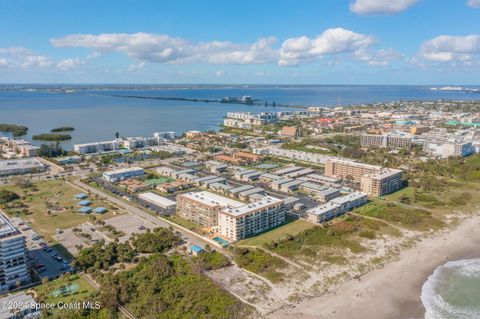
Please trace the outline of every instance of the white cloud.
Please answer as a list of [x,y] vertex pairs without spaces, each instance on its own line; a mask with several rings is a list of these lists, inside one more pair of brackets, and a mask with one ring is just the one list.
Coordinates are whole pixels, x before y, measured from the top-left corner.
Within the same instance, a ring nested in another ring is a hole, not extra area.
[[392,61],[404,59],[405,58],[403,54],[401,54],[392,48],[387,49],[382,49],[376,52],[372,53],[367,50],[359,50],[354,53],[355,57],[360,61],[372,66],[388,66]]
[[457,36],[441,35],[423,43],[420,50],[420,55],[426,60],[442,62],[454,62],[471,63],[474,58],[480,54],[480,35]]
[[64,71],[79,67],[85,63],[84,61],[78,58],[72,58],[61,60],[57,62],[51,58],[37,53],[29,49],[22,47],[10,47],[8,48],[0,48],[0,68],[31,70],[37,69],[38,70],[59,70]]
[[364,50],[375,43],[375,39],[371,36],[357,33],[341,28],[328,29],[315,38],[311,39],[305,36],[288,39],[283,42],[280,52],[280,59],[278,63],[281,66],[294,66],[304,62],[309,62],[321,58],[326,55],[331,55],[345,53],[353,53],[360,50]]
[[0,59],[3,61],[0,65],[4,67],[17,68],[29,69],[34,68],[48,68],[53,66],[54,64],[52,60],[46,56],[40,55],[28,49],[21,47],[10,47],[8,48],[0,48]]
[[84,65],[85,62],[82,60],[78,58],[71,58],[63,60],[62,60],[57,63],[56,62],[56,67],[63,71],[73,69],[81,66]]
[[145,62],[140,62],[138,63],[129,65],[127,68],[127,71],[132,72],[139,71],[144,69],[146,64]]
[[270,46],[275,42],[275,38],[264,38],[252,44],[235,44],[231,42],[214,41],[193,43],[180,38],[173,38],[167,35],[154,34],[148,33],[136,33],[134,34],[101,34],[97,35],[87,34],[83,34],[69,35],[61,38],[51,39],[50,42],[57,47],[83,47],[91,49],[100,54],[111,52],[120,52],[125,54],[129,57],[143,61],[159,63],[188,63],[203,62],[215,64],[255,64],[272,62],[277,57],[277,51]]
[[219,77],[222,77],[225,73],[225,71],[221,70],[219,70],[215,72],[215,75]]
[[[356,0],[349,5],[350,11],[360,15],[385,15],[394,14],[405,10],[419,1],[417,0]],[[479,0],[472,0],[477,1]]]
[[469,0],[467,3],[468,6],[474,8],[480,8],[480,0]]

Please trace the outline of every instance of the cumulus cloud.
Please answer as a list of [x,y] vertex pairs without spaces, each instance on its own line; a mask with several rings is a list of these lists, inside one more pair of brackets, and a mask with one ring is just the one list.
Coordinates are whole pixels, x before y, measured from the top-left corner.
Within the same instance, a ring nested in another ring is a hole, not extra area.
[[140,62],[135,64],[131,64],[127,67],[127,71],[132,72],[134,72],[139,71],[144,69],[146,64],[145,62]]
[[82,60],[78,58],[71,58],[63,60],[62,60],[57,63],[56,62],[56,67],[60,69],[61,70],[68,70],[72,69],[77,68],[85,64],[86,63]]
[[87,34],[80,34],[70,35],[60,38],[51,39],[50,42],[56,47],[82,47],[91,49],[98,54],[113,52],[125,53],[128,57],[137,59],[142,61],[158,63],[186,63],[203,62],[215,64],[256,64],[272,62],[277,56],[277,51],[270,46],[275,42],[275,38],[264,38],[252,44],[237,44],[226,41],[199,42],[195,43],[179,38],[175,38],[165,35],[139,32],[134,34],[101,34],[97,35]]
[[281,66],[294,66],[304,62],[309,62],[321,58],[326,55],[331,55],[345,53],[354,53],[360,50],[364,50],[374,44],[375,40],[372,36],[356,33],[352,31],[341,28],[332,28],[325,31],[315,38],[309,38],[305,36],[288,39],[283,42],[280,52],[280,59],[278,63]]
[[1,61],[0,65],[6,67],[27,69],[32,68],[48,68],[54,65],[53,61],[49,58],[45,56],[36,53],[28,49],[21,47],[11,47],[7,48],[0,48],[0,57]]
[[[356,0],[350,3],[350,11],[360,15],[388,15],[397,13],[405,10],[419,1],[417,0]],[[469,0],[472,1],[479,1],[477,0]]]
[[474,8],[480,8],[480,0],[469,0],[467,3],[468,6]]
[[427,60],[441,62],[456,62],[471,63],[474,58],[480,54],[480,36],[478,35],[457,36],[445,35],[441,35],[423,43],[420,50],[420,55]]
[[387,66],[393,61],[397,60],[401,60],[405,58],[404,55],[398,52],[392,48],[387,49],[382,49],[373,53],[372,53],[367,50],[362,49],[355,52],[355,57],[360,61],[372,66]]

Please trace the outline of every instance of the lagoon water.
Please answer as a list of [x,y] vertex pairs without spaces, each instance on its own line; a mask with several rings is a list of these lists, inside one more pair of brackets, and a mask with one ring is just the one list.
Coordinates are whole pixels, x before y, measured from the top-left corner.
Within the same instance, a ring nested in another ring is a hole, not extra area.
[[467,259],[465,260],[452,261],[438,267],[423,286],[422,291],[421,299],[426,311],[425,319],[467,319],[480,318],[480,259]]
[[[54,85],[1,85],[0,90],[0,123],[9,123],[29,126],[28,136],[22,137],[29,140],[33,134],[46,133],[53,128],[61,126],[75,126],[71,141],[61,142],[65,149],[73,149],[73,144],[112,139],[117,131],[122,136],[151,136],[154,131],[174,131],[178,134],[188,130],[202,130],[217,129],[226,113],[232,111],[248,111],[253,112],[289,110],[288,105],[302,105],[331,106],[403,100],[431,100],[446,99],[457,100],[480,99],[480,94],[461,91],[432,91],[429,86],[345,86],[341,85],[317,86],[260,86],[188,85],[132,86],[72,85],[68,86]],[[170,97],[212,99],[220,99],[226,96],[238,96],[249,95],[261,101],[274,102],[286,106],[273,107],[182,101],[125,98],[118,95],[131,95],[149,97]]]

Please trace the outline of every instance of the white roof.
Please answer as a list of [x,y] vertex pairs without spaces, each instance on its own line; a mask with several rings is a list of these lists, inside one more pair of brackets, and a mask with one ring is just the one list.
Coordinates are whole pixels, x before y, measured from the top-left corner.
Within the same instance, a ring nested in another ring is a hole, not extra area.
[[116,170],[104,172],[104,174],[110,175],[113,174],[119,174],[136,171],[143,171],[143,168],[139,167],[133,167],[129,168],[123,168]]
[[243,204],[242,202],[242,206],[234,208],[227,208],[222,211],[223,212],[229,215],[238,216],[246,214],[260,210],[266,207],[271,206],[277,204],[283,203],[283,200],[269,196],[264,197],[258,201],[248,204]]
[[0,319],[12,318],[12,308],[18,310],[23,311],[31,309],[36,305],[35,301],[31,296],[22,292],[6,296],[0,299],[0,304],[5,305],[11,305],[15,308],[6,306],[0,308]]
[[201,203],[208,206],[219,206],[217,205],[228,207],[232,207],[236,208],[244,205],[244,203],[228,198],[206,191],[201,191],[199,192],[190,192],[181,194],[180,196],[185,197],[190,199]]
[[139,199],[140,198],[147,201],[159,206],[163,207],[167,207],[176,205],[176,202],[151,192],[147,192],[139,195]]

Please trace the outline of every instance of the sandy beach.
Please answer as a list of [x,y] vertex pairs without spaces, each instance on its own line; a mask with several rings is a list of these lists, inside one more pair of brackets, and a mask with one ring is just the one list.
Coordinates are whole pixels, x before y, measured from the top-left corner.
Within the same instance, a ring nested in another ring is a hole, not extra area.
[[402,251],[398,260],[387,263],[384,267],[368,273],[359,280],[351,280],[340,286],[336,293],[316,298],[305,300],[290,309],[283,309],[270,314],[268,318],[286,318],[290,319],[297,318],[304,319],[323,318],[348,319],[357,318],[380,319],[423,319],[425,311],[420,299],[422,285],[435,268],[450,260],[480,257],[480,215],[476,214],[469,217],[454,229],[423,239],[415,247]]

